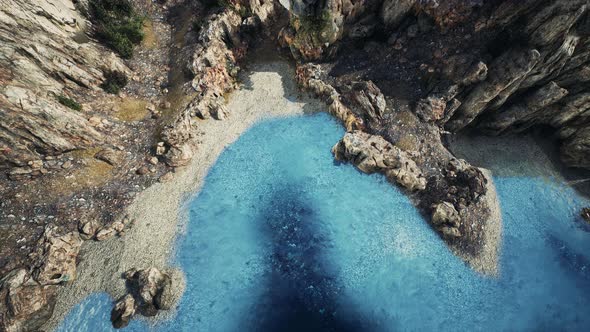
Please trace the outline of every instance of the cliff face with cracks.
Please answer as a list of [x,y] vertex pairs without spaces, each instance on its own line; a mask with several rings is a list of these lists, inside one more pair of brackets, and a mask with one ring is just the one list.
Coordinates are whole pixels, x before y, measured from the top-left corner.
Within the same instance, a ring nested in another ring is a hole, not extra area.
[[[196,1],[132,1],[135,11],[145,14],[143,28],[144,42],[136,49],[131,60],[123,60],[95,40],[95,28],[88,15],[88,1],[49,1],[42,4],[25,0],[2,3],[0,37],[3,41],[0,51],[2,89],[0,93],[0,166],[3,177],[0,183],[0,234],[4,239],[0,245],[0,331],[35,331],[51,316],[59,286],[75,281],[80,247],[83,241],[104,241],[122,235],[136,221],[128,219],[124,211],[137,193],[158,179],[163,182],[173,177],[174,168],[184,165],[197,147],[198,118],[224,119],[224,95],[234,89],[238,60],[242,58],[252,37],[273,14],[275,3],[268,1],[255,1],[247,3],[206,4]],[[102,88],[113,70],[128,76],[129,84],[117,95],[107,94]],[[157,309],[167,309],[170,305],[157,305]],[[126,311],[122,313],[128,320],[132,314]]]
[[[420,87],[421,91],[410,98],[418,115],[425,121],[434,122],[452,132],[473,128],[492,134],[520,132],[539,125],[550,127],[560,142],[561,159],[569,167],[590,168],[588,107],[587,96],[588,90],[588,0],[505,1],[483,1],[465,0],[443,1],[430,0],[390,1],[335,1],[291,1],[293,21],[285,30],[283,39],[297,57],[305,61],[325,60],[337,53],[340,58],[352,48],[355,42],[373,40],[374,51],[368,51],[366,57],[376,59],[388,51],[409,67],[413,66],[407,55],[419,53],[418,48],[424,47],[430,56],[419,54],[418,70],[413,74],[428,82]],[[312,17],[327,17],[331,20],[319,20],[318,29],[311,32],[301,27],[298,21],[313,21]],[[328,38],[313,38],[319,34]],[[368,69],[365,76],[372,76]]]
[[[562,160],[569,166],[590,168],[588,106],[589,78],[588,1],[570,0],[485,1],[481,0],[333,0],[321,1],[279,0],[230,0],[219,6],[193,1],[133,1],[155,19],[177,5],[188,5],[196,17],[172,28],[173,40],[141,51],[138,60],[123,61],[86,35],[89,23],[80,12],[87,2],[57,1],[0,1],[0,83],[0,169],[7,175],[1,184],[3,217],[10,230],[0,229],[9,238],[0,249],[11,261],[0,260],[0,300],[7,305],[0,308],[0,327],[13,331],[36,329],[50,315],[58,286],[75,278],[76,260],[82,240],[121,236],[133,222],[120,213],[133,196],[130,188],[148,186],[156,178],[166,181],[176,167],[186,165],[199,145],[198,124],[201,120],[226,118],[224,95],[234,89],[240,61],[256,39],[275,38],[274,28],[282,28],[277,40],[300,62],[296,75],[301,86],[324,100],[349,132],[332,150],[336,159],[351,162],[365,173],[382,173],[388,180],[401,186],[454,251],[481,272],[495,273],[500,225],[492,219],[496,205],[488,173],[452,156],[440,137],[469,128],[492,134],[519,132],[537,126],[550,127],[561,143]],[[107,71],[124,71],[135,79],[116,100],[99,90]],[[152,115],[151,119],[124,121],[121,101],[130,96],[146,102],[139,107]],[[80,178],[107,167],[110,180],[91,184],[92,190],[66,179]],[[57,198],[43,191],[28,193],[25,188],[38,188],[58,182],[74,188]],[[18,227],[13,210],[32,211],[23,218],[35,223],[35,231]],[[75,112],[58,102],[58,95],[82,101],[82,112]],[[130,319],[137,305],[119,307],[120,318]],[[154,54],[164,55],[163,65],[152,66],[148,58]],[[156,33],[167,34],[163,21],[156,21]],[[288,10],[288,21],[276,19]]]
[[104,79],[103,70],[127,70],[125,65],[113,54],[95,43],[87,42],[83,36],[87,22],[71,1],[54,0],[41,2],[25,1],[4,1],[0,1],[0,87],[0,170],[11,169],[9,174],[13,177],[36,175],[43,172],[43,168],[37,165],[44,155],[56,155],[71,150],[90,147],[100,143],[105,139],[88,121],[85,117],[72,111],[58,102],[56,96],[69,95],[81,90],[98,90]]

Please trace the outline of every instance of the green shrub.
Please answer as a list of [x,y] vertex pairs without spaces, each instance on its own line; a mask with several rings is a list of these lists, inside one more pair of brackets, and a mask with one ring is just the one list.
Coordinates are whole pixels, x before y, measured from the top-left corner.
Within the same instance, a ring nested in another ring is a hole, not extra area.
[[96,37],[112,49],[119,53],[124,58],[130,58],[133,53],[133,46],[140,43],[143,39],[143,17],[136,14],[129,0],[90,0],[89,6],[91,19],[94,24]]
[[105,80],[101,86],[106,92],[114,94],[118,94],[121,89],[127,85],[128,81],[127,77],[126,77],[125,73],[118,71],[104,71]]
[[79,111],[83,108],[82,107],[79,103],[74,100],[67,97],[63,95],[59,95],[58,97],[57,95],[57,99],[61,104],[74,110]]

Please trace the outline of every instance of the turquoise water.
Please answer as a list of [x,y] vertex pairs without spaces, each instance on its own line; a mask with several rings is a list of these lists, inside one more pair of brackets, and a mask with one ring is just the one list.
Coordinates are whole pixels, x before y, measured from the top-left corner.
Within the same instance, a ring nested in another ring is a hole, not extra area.
[[[495,279],[479,276],[452,254],[401,192],[378,175],[365,176],[349,165],[334,163],[329,149],[344,133],[340,126],[324,114],[262,122],[247,132],[223,153],[209,174],[202,191],[190,201],[190,221],[186,235],[179,237],[177,255],[173,260],[186,273],[187,289],[172,319],[151,326],[144,321],[133,321],[126,331],[353,331],[481,330],[504,331],[551,330],[586,331],[590,329],[590,234],[576,215],[580,207],[589,204],[570,189],[551,181],[533,178],[495,178],[503,212],[504,223],[500,278]],[[105,294],[94,294],[72,310],[58,331],[111,331],[109,316],[113,301]]]

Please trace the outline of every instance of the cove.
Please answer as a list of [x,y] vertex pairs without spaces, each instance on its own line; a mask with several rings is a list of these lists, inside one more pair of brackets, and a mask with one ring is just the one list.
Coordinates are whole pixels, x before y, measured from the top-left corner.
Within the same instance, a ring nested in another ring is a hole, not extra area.
[[[503,215],[503,242],[499,278],[484,277],[474,272],[451,253],[403,194],[379,175],[364,175],[348,164],[336,164],[329,150],[345,132],[325,113],[305,116],[265,121],[253,127],[225,150],[207,176],[204,188],[189,201],[190,217],[185,234],[180,235],[172,262],[184,271],[187,281],[186,291],[170,318],[153,324],[143,320],[135,320],[124,330],[135,331],[345,331],[481,330],[504,331],[555,330],[582,331],[590,329],[590,231],[577,217],[579,208],[590,203],[556,180],[524,177],[495,178]],[[109,317],[113,300],[106,294],[94,294],[72,309],[57,331],[112,331]]]

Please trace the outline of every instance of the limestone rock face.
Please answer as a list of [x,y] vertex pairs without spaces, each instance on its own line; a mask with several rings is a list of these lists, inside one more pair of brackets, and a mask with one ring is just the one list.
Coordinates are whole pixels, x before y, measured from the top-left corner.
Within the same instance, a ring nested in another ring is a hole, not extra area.
[[528,74],[539,61],[541,56],[538,50],[512,50],[504,54],[495,61],[491,66],[487,79],[483,82],[477,85],[465,99],[455,115],[455,120],[451,120],[446,126],[451,130],[457,130],[463,128],[476,118],[495,98],[502,98],[501,94],[505,94],[510,87],[516,84],[521,84],[520,80]]
[[0,20],[0,119],[0,168],[25,167],[31,161],[38,160],[40,155],[51,155],[70,150],[92,146],[102,141],[103,137],[89,124],[87,119],[79,113],[64,106],[57,101],[57,96],[68,95],[71,91],[96,90],[104,79],[102,69],[126,71],[125,65],[113,54],[95,43],[83,40],[87,23],[76,9],[72,1],[62,0],[33,1],[25,0],[0,0],[1,11]]
[[72,232],[62,235],[57,234],[56,228],[48,227],[42,239],[43,243],[41,247],[43,248],[43,253],[41,265],[36,269],[35,278],[41,285],[58,284],[76,279],[76,260],[79,251],[82,244],[82,240],[77,232]]
[[[188,68],[195,76],[192,82],[192,87],[198,94],[187,106],[162,132],[162,137],[167,151],[163,153],[167,164],[176,167],[186,165],[193,155],[195,147],[192,130],[194,125],[193,117],[197,116],[203,119],[208,119],[212,117],[218,120],[222,120],[228,116],[224,106],[225,102],[223,95],[234,88],[237,71],[237,61],[240,55],[244,53],[247,45],[241,37],[240,33],[243,23],[239,14],[233,10],[227,9],[219,13],[213,14],[206,19],[206,25],[202,28],[195,45]],[[269,1],[260,1],[254,3],[252,8],[256,8],[267,21],[273,11],[269,9]]]
[[507,41],[494,47],[498,54],[488,65],[488,74],[484,80],[466,82],[457,77],[452,79],[461,85],[458,109],[446,124],[446,128],[452,131],[458,131],[469,125],[474,125],[491,134],[523,131],[538,125],[552,126],[561,141],[561,158],[567,166],[590,168],[590,147],[587,143],[589,122],[587,112],[590,108],[588,93],[590,48],[588,15],[589,3],[584,0],[560,1],[504,1],[496,4],[490,17],[480,17],[475,29],[486,30],[496,34],[500,31],[523,31],[518,35],[519,41]]
[[382,3],[377,0],[365,0],[361,1],[349,0],[330,0],[324,1],[312,0],[308,1],[292,0],[289,5],[290,25],[282,30],[280,37],[284,45],[289,47],[292,53],[296,58],[306,61],[317,60],[335,55],[336,49],[333,45],[345,35],[345,30],[357,22],[363,15],[368,13],[372,14]]
[[360,131],[354,131],[345,135],[340,142],[335,145],[332,150],[336,160],[347,161],[351,162],[360,170],[365,173],[369,174],[377,172],[385,174],[390,181],[394,181],[398,183],[408,190],[424,190],[426,187],[426,180],[423,176],[421,171],[413,160],[404,152],[387,141],[382,137],[377,135],[373,135]]
[[[439,30],[462,26],[466,32],[483,37],[486,48],[474,58],[466,55],[479,45],[467,42],[459,48],[459,54],[446,57],[441,71],[444,75],[443,85],[457,86],[453,95],[444,94],[438,89],[430,90],[430,95],[414,101],[415,112],[422,120],[440,125],[454,133],[469,126],[481,128],[485,133],[496,134],[524,131],[537,125],[552,126],[561,141],[561,158],[568,166],[590,168],[586,128],[590,126],[588,88],[590,80],[590,26],[588,18],[589,3],[585,0],[511,1],[451,0],[447,1],[421,0],[350,1],[344,0],[317,1],[283,1],[290,12],[291,24],[283,30],[280,38],[298,59],[305,61],[330,60],[341,43],[346,43],[346,38],[365,40],[375,31],[392,31],[397,37],[402,21],[418,20],[417,26],[427,18]],[[335,102],[333,109],[338,110],[347,109],[342,103]],[[408,29],[408,35],[415,35],[415,29]],[[368,105],[363,96],[357,102]],[[372,108],[368,109],[368,122],[372,116]]]
[[353,93],[355,100],[364,114],[367,121],[374,122],[378,122],[382,117],[386,108],[386,101],[384,96],[378,87],[373,82],[369,81],[367,82],[359,82],[353,85]]
[[[328,105],[328,109],[330,113],[343,123],[347,130],[356,130],[364,128],[364,124],[362,120],[354,114],[352,110],[342,102],[341,94],[333,87],[323,81],[324,73],[318,65],[309,63],[304,65],[298,66],[296,73],[296,80],[301,86],[309,90],[317,96],[327,101]],[[367,106],[371,109],[375,106],[370,105],[370,101],[366,100],[368,102]],[[376,99],[381,100],[381,98]]]
[[7,274],[0,282],[0,299],[3,304],[0,308],[0,330],[9,332],[26,331],[33,331],[38,329],[53,313],[54,300],[56,293],[56,286],[51,285],[43,286],[34,281],[24,269],[18,269]]

